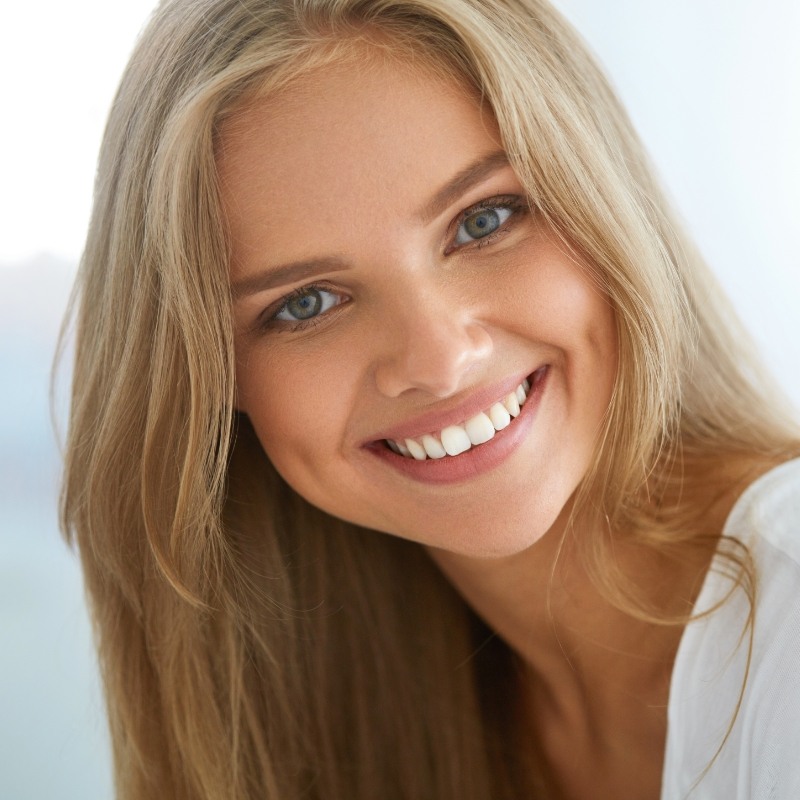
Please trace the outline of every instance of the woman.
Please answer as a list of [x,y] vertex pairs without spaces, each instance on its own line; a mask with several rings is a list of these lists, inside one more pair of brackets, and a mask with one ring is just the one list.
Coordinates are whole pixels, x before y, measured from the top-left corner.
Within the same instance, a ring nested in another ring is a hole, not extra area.
[[110,714],[120,798],[572,798],[791,796],[800,774],[787,757],[797,720],[774,709],[800,693],[785,659],[800,630],[796,492],[800,479],[798,431],[778,407],[706,269],[666,207],[626,116],[575,34],[542,0],[361,0],[194,0],[162,4],[139,44],[117,95],[101,154],[94,214],[81,272],[72,420],[63,505],[65,528],[79,543],[95,618]]

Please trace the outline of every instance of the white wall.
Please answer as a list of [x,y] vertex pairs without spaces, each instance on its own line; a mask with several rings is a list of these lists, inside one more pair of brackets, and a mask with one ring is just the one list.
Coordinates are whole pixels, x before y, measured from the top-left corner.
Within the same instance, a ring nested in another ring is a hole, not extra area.
[[558,0],[557,4],[579,28],[607,68],[682,215],[760,346],[764,357],[796,404],[800,405],[800,146],[800,5],[793,0],[673,0]]

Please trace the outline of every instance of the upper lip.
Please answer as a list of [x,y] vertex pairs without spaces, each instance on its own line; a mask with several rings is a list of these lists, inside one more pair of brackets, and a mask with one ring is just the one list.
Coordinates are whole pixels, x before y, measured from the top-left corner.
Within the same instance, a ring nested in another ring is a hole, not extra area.
[[425,434],[437,432],[448,426],[461,424],[479,413],[484,411],[516,389],[523,380],[533,374],[534,369],[470,392],[468,397],[445,408],[440,408],[409,418],[394,426],[385,429],[369,439],[366,444],[385,439],[400,440],[408,438],[417,438]]

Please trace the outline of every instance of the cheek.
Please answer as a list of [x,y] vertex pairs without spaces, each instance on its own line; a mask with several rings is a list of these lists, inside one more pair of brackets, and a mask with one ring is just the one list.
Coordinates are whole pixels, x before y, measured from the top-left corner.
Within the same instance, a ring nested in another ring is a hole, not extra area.
[[615,315],[608,297],[597,285],[587,270],[566,261],[562,253],[551,251],[538,260],[525,281],[525,297],[529,304],[525,315],[532,337],[551,347],[557,368],[554,381],[563,381],[563,409],[573,431],[579,427],[588,440],[592,440],[608,408],[617,374],[618,346]]
[[536,249],[530,261],[517,263],[507,283],[518,288],[508,299],[509,316],[522,320],[529,333],[571,355],[574,363],[591,364],[593,368],[609,366],[615,370],[617,343],[614,313],[608,298],[584,269],[567,261],[561,251],[545,246]]
[[608,298],[599,291],[590,280],[583,278],[564,287],[563,308],[567,311],[562,320],[564,340],[568,349],[575,355],[567,360],[568,380],[572,382],[573,396],[579,398],[594,422],[603,416],[610,400],[617,372],[618,350],[615,315]]
[[341,451],[348,420],[346,387],[350,383],[337,367],[342,361],[328,357],[317,359],[306,354],[301,358],[294,352],[270,351],[254,348],[245,359],[237,364],[237,381],[240,409],[247,414],[266,453],[275,467],[289,483],[295,484],[305,475],[320,476],[329,462]]

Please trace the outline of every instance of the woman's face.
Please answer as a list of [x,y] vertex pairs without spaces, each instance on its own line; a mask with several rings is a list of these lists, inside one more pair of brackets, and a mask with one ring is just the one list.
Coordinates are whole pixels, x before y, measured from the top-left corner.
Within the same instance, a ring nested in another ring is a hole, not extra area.
[[[617,351],[614,316],[607,300],[534,211],[527,209],[524,190],[505,158],[494,118],[463,88],[417,66],[405,68],[376,59],[330,67],[298,80],[287,91],[253,103],[223,129],[219,157],[222,194],[234,246],[231,273],[236,331],[238,407],[249,416],[264,450],[286,481],[313,504],[345,520],[464,555],[500,556],[522,551],[542,536],[564,509],[587,470],[615,379]],[[512,396],[521,390],[528,395],[517,417]]]

